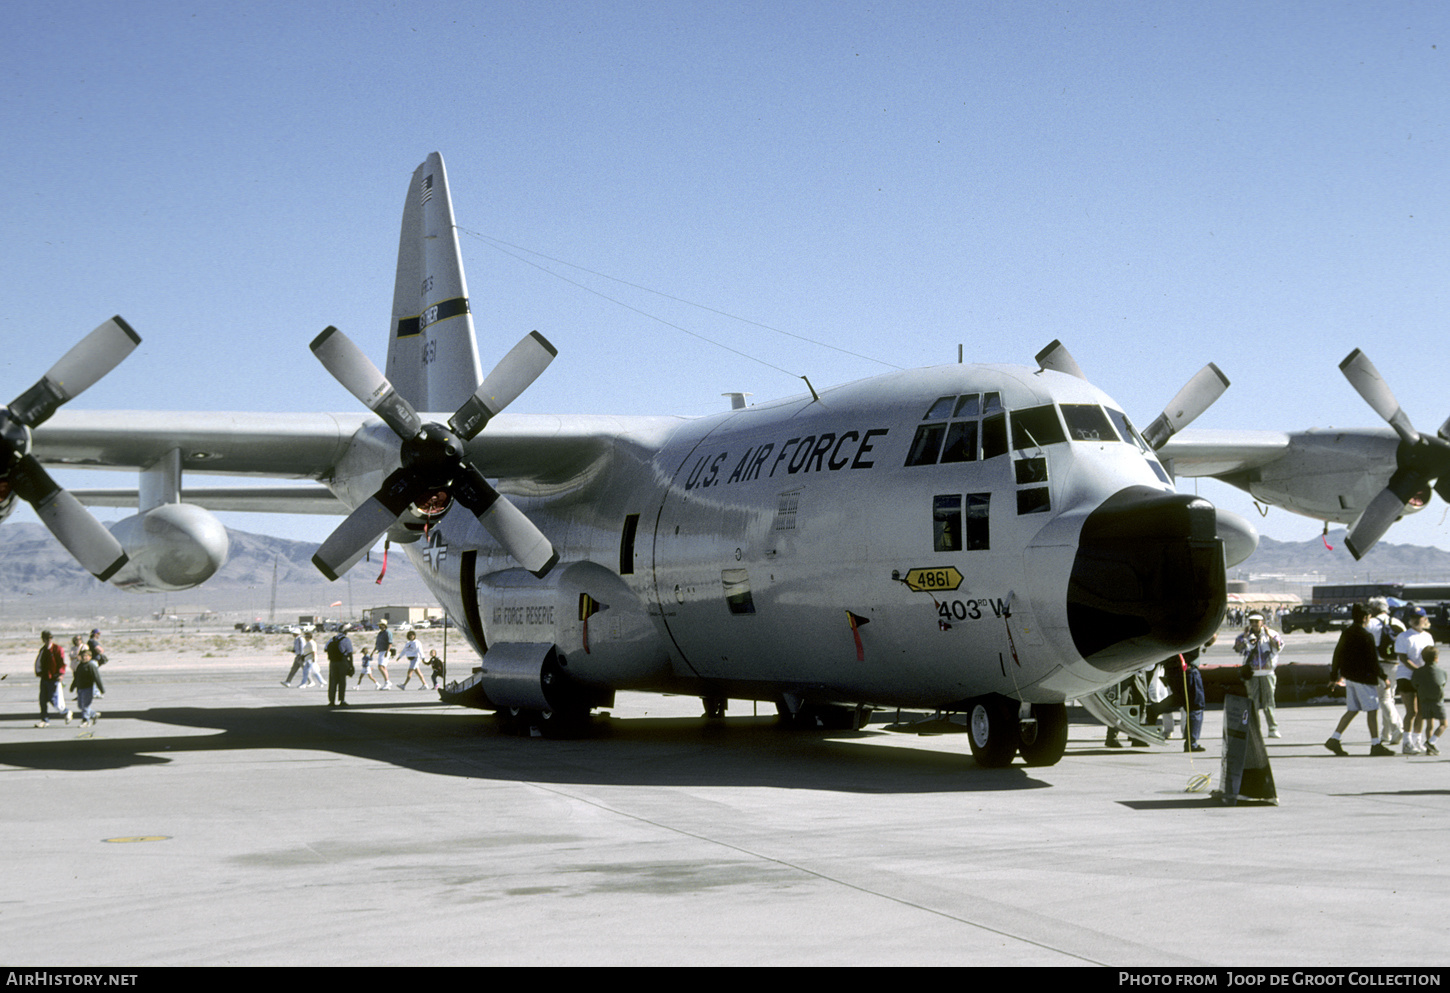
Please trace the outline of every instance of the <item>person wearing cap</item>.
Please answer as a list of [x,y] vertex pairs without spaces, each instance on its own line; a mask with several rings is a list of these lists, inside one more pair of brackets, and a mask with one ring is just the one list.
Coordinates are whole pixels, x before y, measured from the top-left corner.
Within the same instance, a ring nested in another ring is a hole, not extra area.
[[353,674],[353,661],[354,647],[348,635],[352,626],[343,624],[325,646],[325,653],[328,660],[328,707],[340,706],[347,707],[346,692],[348,680]]
[[87,644],[87,647],[91,654],[92,661],[98,666],[103,666],[107,663],[108,659],[102,647],[100,639],[101,633],[99,629],[92,628]]
[[1405,714],[1402,725],[1402,755],[1423,754],[1421,727],[1423,720],[1418,710],[1417,698],[1413,681],[1413,673],[1421,667],[1423,649],[1434,643],[1433,637],[1429,632],[1430,621],[1423,608],[1413,607],[1406,613],[1407,630],[1396,639],[1395,650],[1399,663],[1396,671],[1396,686],[1401,695],[1401,701],[1405,708]]
[[1377,686],[1383,679],[1379,669],[1377,647],[1366,626],[1370,615],[1362,604],[1354,604],[1352,608],[1353,623],[1342,632],[1333,654],[1330,679],[1332,683],[1343,682],[1346,695],[1346,711],[1341,717],[1334,732],[1324,743],[1324,747],[1339,756],[1348,755],[1341,744],[1342,736],[1359,712],[1365,713],[1371,740],[1370,756],[1392,756],[1394,752],[1382,745],[1378,724],[1379,698]]
[[1256,612],[1249,615],[1247,629],[1237,637],[1234,648],[1253,672],[1247,683],[1249,700],[1265,717],[1268,738],[1282,738],[1277,723],[1275,705],[1276,681],[1275,668],[1278,654],[1283,648],[1282,636],[1265,626],[1263,614]]

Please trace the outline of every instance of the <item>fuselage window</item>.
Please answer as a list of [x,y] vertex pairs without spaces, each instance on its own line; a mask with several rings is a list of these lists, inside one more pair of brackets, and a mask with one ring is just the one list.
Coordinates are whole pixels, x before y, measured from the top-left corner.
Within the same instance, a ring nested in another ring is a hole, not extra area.
[[1012,444],[1014,449],[1028,449],[1042,447],[1063,442],[1067,440],[1054,405],[1048,404],[1040,406],[1012,412]]
[[1040,457],[1017,459],[1014,463],[1016,484],[1021,485],[1046,482],[1048,478],[1047,465],[1047,459]]
[[1067,426],[1069,438],[1074,441],[1093,442],[1117,442],[1119,438],[1107,416],[1101,407],[1089,404],[1062,404],[1062,410]]
[[931,465],[937,463],[946,429],[945,423],[923,425],[917,429],[905,466]]
[[986,550],[990,549],[990,527],[989,516],[991,493],[967,494],[966,545],[968,551]]
[[1044,485],[1048,480],[1048,463],[1045,457],[1033,457],[1014,460],[1015,481],[1021,488],[1017,494],[1018,515],[1046,512],[1050,510],[1050,495],[1048,487]]
[[1050,511],[1050,501],[1048,487],[1039,487],[1020,489],[1017,494],[1017,513],[1022,515],[1045,512]]
[[962,551],[962,499],[961,495],[935,495],[933,513],[933,538],[934,550],[938,552]]

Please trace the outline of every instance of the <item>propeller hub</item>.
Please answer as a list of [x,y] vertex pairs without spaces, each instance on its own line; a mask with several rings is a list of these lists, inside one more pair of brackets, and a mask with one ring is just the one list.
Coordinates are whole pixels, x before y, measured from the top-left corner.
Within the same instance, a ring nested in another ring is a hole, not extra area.
[[5,469],[18,457],[27,453],[30,448],[30,433],[27,427],[13,416],[8,408],[0,408],[0,461]]
[[400,452],[402,464],[410,468],[429,470],[447,468],[450,476],[454,475],[457,468],[461,467],[464,445],[457,435],[442,425],[429,422],[417,434],[403,442]]

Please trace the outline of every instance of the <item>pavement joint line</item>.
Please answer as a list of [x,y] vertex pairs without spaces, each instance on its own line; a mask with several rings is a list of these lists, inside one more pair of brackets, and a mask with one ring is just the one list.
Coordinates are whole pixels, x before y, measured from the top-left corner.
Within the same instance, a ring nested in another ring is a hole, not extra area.
[[854,891],[1002,937],[1074,959],[1092,965],[1106,967],[1109,963],[1100,961],[1018,935],[908,900],[862,886],[789,861],[764,854],[732,843],[709,837],[681,828],[665,824],[637,814],[628,813],[601,801],[535,782],[528,784],[539,790],[591,806],[608,813],[679,835],[736,852],[751,858],[772,863]]

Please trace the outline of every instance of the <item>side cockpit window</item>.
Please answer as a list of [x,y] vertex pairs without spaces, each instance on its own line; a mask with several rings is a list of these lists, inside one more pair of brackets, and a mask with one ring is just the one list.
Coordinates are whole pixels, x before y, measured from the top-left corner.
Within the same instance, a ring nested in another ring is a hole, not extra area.
[[911,466],[972,462],[1006,454],[1006,420],[999,391],[938,397],[928,408],[914,436],[905,464]]

